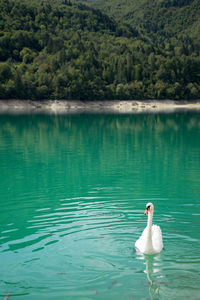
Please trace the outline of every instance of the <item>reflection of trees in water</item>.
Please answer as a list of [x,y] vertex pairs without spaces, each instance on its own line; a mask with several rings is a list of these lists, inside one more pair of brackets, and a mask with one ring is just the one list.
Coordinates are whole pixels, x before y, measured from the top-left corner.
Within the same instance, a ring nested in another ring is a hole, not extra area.
[[[96,149],[99,160],[106,150],[116,157],[123,147],[124,159],[128,159],[133,158],[134,149],[140,148],[145,151],[146,159],[150,159],[157,149],[161,147],[166,150],[167,145],[172,144],[180,148],[185,134],[189,137],[191,132],[200,129],[200,120],[198,114],[176,114],[168,115],[161,114],[157,115],[148,114],[144,115],[75,115],[65,116],[61,115],[55,116],[47,115],[39,116],[35,115],[29,116],[1,116],[1,121],[0,125],[2,134],[0,143],[2,145],[6,143],[5,138],[10,137],[11,147],[17,148],[22,146],[25,154],[30,149],[35,152],[46,153],[53,153],[57,151],[56,144],[61,149],[76,152],[86,158],[89,150],[88,145],[96,143],[100,146]],[[154,147],[149,147],[150,143],[154,143]]]
[[[174,114],[159,114],[155,115],[151,114],[137,115],[94,115],[90,114],[74,115],[34,115],[8,116],[2,115],[0,121],[1,133],[0,148],[8,147],[15,153],[21,153],[20,159],[27,165],[27,169],[35,161],[41,164],[38,170],[42,172],[42,168],[49,166],[50,160],[53,159],[56,172],[63,173],[63,178],[73,186],[75,187],[83,181],[88,184],[93,180],[92,175],[95,168],[99,177],[104,178],[111,172],[114,180],[119,182],[120,178],[134,181],[137,177],[137,189],[142,191],[144,188],[143,178],[151,179],[152,173],[154,177],[155,186],[161,178],[164,183],[167,177],[179,176],[179,171],[182,166],[187,164],[185,152],[189,156],[191,152],[199,146],[198,138],[197,134],[200,127],[199,115],[194,113],[176,113]],[[196,163],[194,159],[190,164],[189,168],[194,169]],[[188,180],[193,180],[194,173],[188,174]],[[173,165],[174,174],[171,174],[170,165]],[[85,176],[86,172],[92,176]],[[71,172],[72,167],[74,171]]]
[[[1,139],[2,144],[4,135],[14,136],[13,143],[16,142],[16,137],[24,137],[28,143],[33,144],[33,148],[40,145],[34,143],[36,138],[41,145],[46,145],[45,140],[52,136],[53,140],[57,139],[60,144],[65,144],[66,140],[60,137],[70,138],[70,143],[72,144],[78,143],[82,140],[89,140],[91,136],[101,133],[104,142],[106,142],[106,136],[113,141],[116,139],[126,139],[128,134],[134,135],[147,133],[150,137],[168,132],[174,131],[174,135],[177,131],[184,132],[200,128],[200,121],[199,114],[185,113],[177,113],[173,114],[161,114],[155,115],[151,114],[139,115],[83,115],[39,115],[1,116],[0,125],[2,134]],[[112,136],[112,131],[116,134]],[[18,144],[20,142],[19,138],[17,140]],[[23,138],[21,142],[23,143]]]

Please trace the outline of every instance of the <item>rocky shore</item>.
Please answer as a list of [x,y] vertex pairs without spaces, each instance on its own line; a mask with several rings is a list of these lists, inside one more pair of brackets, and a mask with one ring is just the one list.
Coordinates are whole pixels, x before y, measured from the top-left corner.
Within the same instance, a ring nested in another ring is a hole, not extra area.
[[192,101],[183,101],[161,100],[136,100],[96,101],[55,100],[44,100],[40,101],[22,100],[0,100],[0,114],[7,113],[19,114],[26,113],[49,113],[53,114],[84,113],[156,113],[160,112],[165,113],[169,113],[181,111],[196,111],[200,112],[200,100]]

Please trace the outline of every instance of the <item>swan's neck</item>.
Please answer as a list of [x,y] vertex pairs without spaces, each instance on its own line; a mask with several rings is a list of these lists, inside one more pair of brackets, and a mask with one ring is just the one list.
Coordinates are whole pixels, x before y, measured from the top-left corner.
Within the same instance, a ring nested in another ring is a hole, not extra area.
[[148,216],[147,227],[149,232],[151,232],[152,224],[153,215],[153,211],[152,211],[150,212],[149,212]]
[[148,213],[147,229],[147,238],[149,246],[152,246],[152,223],[153,215],[153,211],[152,211]]

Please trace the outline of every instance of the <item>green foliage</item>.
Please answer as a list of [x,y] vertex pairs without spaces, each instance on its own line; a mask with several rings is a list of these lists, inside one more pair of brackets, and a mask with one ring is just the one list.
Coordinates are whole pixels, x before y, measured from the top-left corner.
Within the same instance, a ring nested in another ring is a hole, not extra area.
[[[132,1],[131,5],[128,0],[119,1],[118,16],[124,11],[129,11],[129,24],[123,23],[81,3],[66,1],[56,1],[0,0],[0,98],[45,99],[128,99],[159,98],[181,99],[200,98],[200,43],[195,30],[191,30],[199,20],[195,17],[194,10],[190,11],[190,5],[196,5],[196,12],[199,8],[198,2],[186,0],[178,1],[174,0],[166,1]],[[114,4],[118,3],[117,0],[106,1],[110,6],[109,13],[115,12]],[[184,26],[183,14],[180,10],[186,12],[188,28]],[[152,22],[150,13],[154,4],[157,9],[153,13]],[[134,21],[130,13],[132,8],[137,9],[132,16],[137,16]],[[177,20],[177,28],[173,28],[175,20]],[[127,20],[125,12],[122,16]],[[99,0],[95,4],[101,5]],[[142,17],[144,21],[140,23]]]

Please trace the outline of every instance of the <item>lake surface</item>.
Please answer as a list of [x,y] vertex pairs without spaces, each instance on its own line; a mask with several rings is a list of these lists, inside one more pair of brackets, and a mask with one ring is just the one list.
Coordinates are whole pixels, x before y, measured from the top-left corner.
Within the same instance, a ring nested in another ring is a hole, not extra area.
[[[91,114],[75,115],[0,115],[0,257],[0,299],[11,293],[10,299],[31,300],[39,299],[80,300],[100,299],[105,300],[176,299],[199,299],[200,295],[200,129],[200,115],[193,113],[175,113],[177,114],[136,115],[95,115]],[[146,226],[147,218],[142,214],[148,201],[153,202],[155,207],[154,224],[160,225],[162,230],[165,250],[155,256],[144,256],[134,252],[134,243]]]

